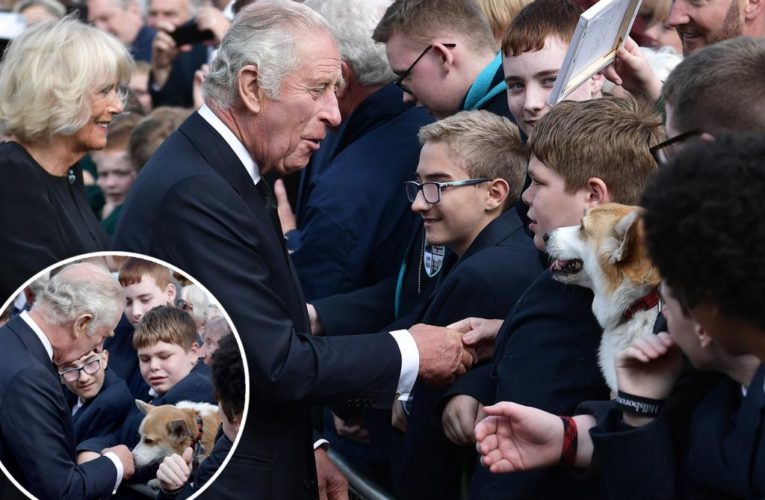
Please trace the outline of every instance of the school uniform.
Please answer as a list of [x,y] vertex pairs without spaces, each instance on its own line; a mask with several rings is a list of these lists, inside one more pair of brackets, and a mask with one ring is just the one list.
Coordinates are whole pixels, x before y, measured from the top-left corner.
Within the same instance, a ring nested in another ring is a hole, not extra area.
[[[436,290],[420,310],[416,322],[444,326],[469,316],[493,318],[505,315],[542,270],[536,249],[524,230],[517,213],[512,208],[494,220],[482,230],[462,257],[452,256]],[[466,458],[472,464],[475,458],[474,450],[457,447],[448,440],[442,430],[440,412],[436,411],[436,404],[445,390],[418,382],[414,386],[410,413],[407,419],[407,429],[403,439],[394,445],[395,474],[399,477],[398,494],[403,498],[437,498],[441,499],[460,498],[461,470]]]
[[110,370],[106,370],[104,382],[99,394],[79,405],[79,397],[73,393],[69,393],[68,401],[71,409],[80,406],[72,416],[76,441],[78,443],[88,439],[106,435],[115,431],[121,427],[127,415],[135,405],[134,400],[125,382]]

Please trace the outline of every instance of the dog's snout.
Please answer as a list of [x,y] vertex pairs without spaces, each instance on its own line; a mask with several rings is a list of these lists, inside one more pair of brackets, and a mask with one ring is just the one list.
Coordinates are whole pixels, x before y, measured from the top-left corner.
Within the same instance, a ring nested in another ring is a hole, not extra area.
[[549,233],[545,233],[543,236],[543,240],[546,244],[550,238],[550,234]]

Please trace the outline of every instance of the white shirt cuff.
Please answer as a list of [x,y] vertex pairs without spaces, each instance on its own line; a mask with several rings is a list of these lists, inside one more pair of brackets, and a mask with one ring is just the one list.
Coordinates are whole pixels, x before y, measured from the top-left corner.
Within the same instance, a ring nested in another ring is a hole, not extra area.
[[390,332],[396,341],[400,350],[401,356],[401,369],[399,381],[396,394],[396,398],[405,401],[409,399],[413,387],[417,378],[419,370],[419,352],[416,344],[410,333],[406,330],[398,330]]
[[329,446],[329,441],[325,439],[319,439],[314,442],[313,449],[315,450],[319,448],[320,447],[324,447],[322,448],[327,449]]
[[118,488],[122,480],[124,473],[124,471],[122,463],[115,453],[111,452],[107,452],[102,456],[108,457],[114,464],[117,470],[117,477],[114,488],[113,494],[116,494]]

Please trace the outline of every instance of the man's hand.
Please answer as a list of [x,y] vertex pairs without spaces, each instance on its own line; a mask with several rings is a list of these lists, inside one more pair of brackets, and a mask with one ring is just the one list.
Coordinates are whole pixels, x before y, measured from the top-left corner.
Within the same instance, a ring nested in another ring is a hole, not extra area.
[[464,347],[461,334],[457,331],[445,328],[422,324],[417,324],[410,328],[409,331],[417,346],[419,353],[419,377],[427,383],[437,386],[442,386],[450,383],[457,377],[461,376],[473,365],[476,360],[475,352]]
[[466,395],[458,395],[451,398],[445,407],[442,416],[442,425],[446,436],[450,441],[459,446],[475,444],[475,427],[481,407],[480,403],[473,397]]
[[152,52],[151,71],[154,84],[161,88],[165,85],[170,75],[173,63],[179,52],[187,52],[193,49],[189,44],[178,47],[175,42],[170,33],[174,32],[176,28],[173,24],[166,21],[160,21],[157,25],[157,32],[152,44]]
[[475,349],[478,357],[478,361],[488,361],[493,359],[493,355],[494,341],[503,322],[501,319],[489,319],[469,317],[447,326],[447,328],[453,329],[463,333],[462,339],[465,345]]
[[324,333],[322,324],[317,311],[311,303],[306,304],[308,313],[311,330],[312,335],[320,335]]
[[214,40],[209,41],[209,44],[214,45],[220,44],[231,23],[224,15],[220,9],[212,6],[200,6],[197,11],[196,20],[196,24],[200,31],[208,30],[212,32],[215,36]]
[[114,453],[122,463],[123,467],[123,479],[128,479],[135,473],[135,467],[132,453],[128,447],[124,445],[120,445],[102,450],[102,454],[109,452]]
[[331,412],[336,432],[341,436],[360,443],[369,443],[369,431],[364,426],[364,419],[363,415],[351,417],[344,419],[339,417],[333,412]]
[[478,451],[481,456],[481,463],[495,473],[501,473],[533,469],[557,464],[560,460],[564,434],[563,424],[560,417],[535,408],[507,402],[502,402],[491,406],[484,407],[484,411],[489,415],[477,424],[475,430]]
[[274,194],[277,204],[277,211],[281,224],[283,233],[286,235],[286,233],[297,228],[296,223],[296,219],[291,207],[283,181],[281,179],[277,179],[274,185]]
[[604,69],[603,75],[609,80],[633,94],[644,96],[652,102],[657,102],[660,98],[663,84],[656,76],[636,42],[628,37],[623,47],[618,50],[614,62]]
[[348,481],[333,463],[323,448],[319,447],[314,451],[317,473],[319,492],[321,500],[348,500]]
[[193,455],[193,448],[189,447],[184,450],[183,456],[175,454],[165,457],[158,470],[156,476],[160,483],[162,489],[166,491],[174,491],[183,488],[187,482],[191,474],[191,463]]

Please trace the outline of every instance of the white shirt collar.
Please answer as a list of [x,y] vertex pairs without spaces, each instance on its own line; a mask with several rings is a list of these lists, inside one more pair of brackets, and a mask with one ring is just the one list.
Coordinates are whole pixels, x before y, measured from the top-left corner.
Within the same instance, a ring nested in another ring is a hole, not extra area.
[[152,388],[151,387],[148,391],[148,393],[151,397],[153,399],[159,397],[159,393]]
[[76,404],[74,405],[72,409],[71,414],[73,416],[83,407],[85,402],[84,401],[81,397],[78,397],[77,400]]
[[245,147],[224,122],[206,105],[201,106],[197,113],[215,129],[232,149],[243,165],[255,184],[257,184],[261,177],[257,165]]
[[29,315],[27,311],[22,311],[19,315],[27,324],[34,332],[38,337],[42,343],[46,351],[51,362],[53,361],[53,351],[51,343],[45,334],[42,330],[34,321]]

